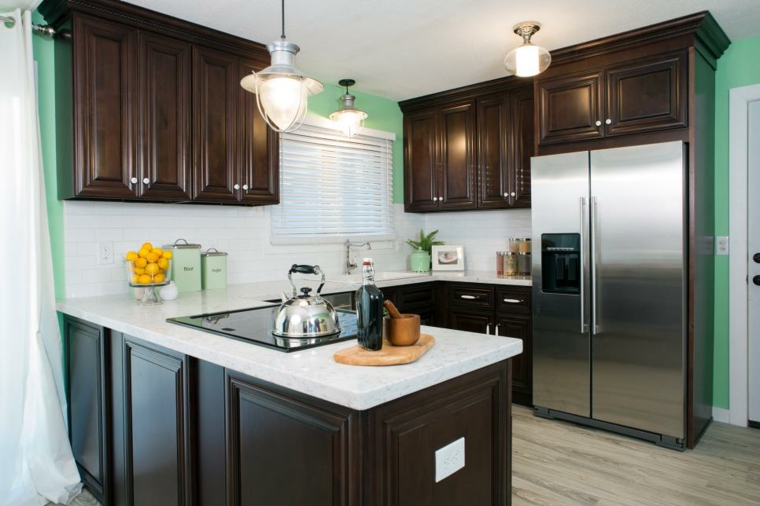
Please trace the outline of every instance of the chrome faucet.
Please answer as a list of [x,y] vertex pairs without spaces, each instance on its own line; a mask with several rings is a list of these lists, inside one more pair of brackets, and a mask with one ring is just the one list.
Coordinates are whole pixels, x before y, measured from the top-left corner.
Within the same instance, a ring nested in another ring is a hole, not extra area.
[[345,243],[345,274],[351,274],[353,269],[357,268],[356,256],[351,260],[351,252],[352,248],[361,248],[366,246],[366,250],[371,250],[371,245],[368,241],[362,242],[357,242],[353,243],[347,239]]

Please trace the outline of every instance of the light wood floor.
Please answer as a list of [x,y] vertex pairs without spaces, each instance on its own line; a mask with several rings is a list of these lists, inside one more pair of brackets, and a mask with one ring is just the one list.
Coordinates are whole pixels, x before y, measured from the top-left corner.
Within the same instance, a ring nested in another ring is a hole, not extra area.
[[696,506],[703,505],[732,506],[760,504],[760,430],[736,427],[714,421],[694,451],[678,452],[658,447],[653,444],[568,423],[534,417],[531,410],[515,406],[513,410],[513,505],[681,505]]
[[[760,505],[760,430],[736,427],[714,422],[694,451],[681,452],[660,448],[653,444],[559,421],[552,421],[534,417],[531,410],[517,406],[513,407],[513,505],[650,505],[727,506]],[[99,506],[98,502],[86,491],[74,500],[72,506]]]

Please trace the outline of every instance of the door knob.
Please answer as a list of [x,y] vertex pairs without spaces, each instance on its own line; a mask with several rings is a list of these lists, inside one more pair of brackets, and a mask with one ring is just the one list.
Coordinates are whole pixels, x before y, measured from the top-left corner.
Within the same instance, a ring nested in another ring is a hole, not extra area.
[[244,184],[242,187],[244,191],[248,191],[249,187],[247,184]]
[[598,127],[602,125],[602,122],[599,120],[598,119],[595,123],[596,126]]
[[760,253],[756,253],[753,255],[753,259],[755,263],[760,263]]
[[146,178],[143,179],[143,184],[148,185],[150,183],[150,179],[146,177]]
[[235,189],[233,190],[238,190],[240,189],[240,185],[238,184],[234,184],[233,188]]
[[757,275],[753,277],[753,283],[758,286],[760,286],[760,275]]
[[613,122],[612,121],[611,119],[606,119],[605,124],[609,125]]
[[130,180],[130,181],[132,184],[136,184],[138,183],[138,179],[136,177],[132,177]]

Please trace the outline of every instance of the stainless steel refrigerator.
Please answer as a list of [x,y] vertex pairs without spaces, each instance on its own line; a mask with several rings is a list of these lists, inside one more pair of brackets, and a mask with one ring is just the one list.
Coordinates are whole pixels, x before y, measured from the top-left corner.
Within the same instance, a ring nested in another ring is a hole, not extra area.
[[533,397],[537,415],[578,422],[643,438],[664,446],[683,449],[686,432],[686,322],[688,217],[686,207],[686,150],[682,141],[658,144],[536,157],[532,159],[533,306]]

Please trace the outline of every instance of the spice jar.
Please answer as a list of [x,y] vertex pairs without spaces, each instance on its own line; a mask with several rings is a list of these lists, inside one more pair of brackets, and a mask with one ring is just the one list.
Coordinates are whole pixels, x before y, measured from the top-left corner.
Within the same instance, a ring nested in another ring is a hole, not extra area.
[[527,276],[531,274],[532,261],[531,252],[520,252],[518,255],[517,266],[517,270],[519,275]]
[[521,240],[518,238],[509,238],[508,241],[508,251],[514,253],[518,253]]
[[497,275],[502,275],[504,271],[504,256],[506,252],[500,251],[496,253],[496,269]]
[[504,257],[504,275],[509,276],[513,276],[517,275],[518,271],[518,254],[514,252],[505,252]]
[[531,251],[531,239],[529,238],[524,238],[520,240],[519,247],[519,252],[522,253],[530,253]]

